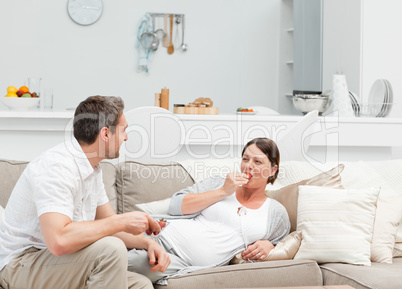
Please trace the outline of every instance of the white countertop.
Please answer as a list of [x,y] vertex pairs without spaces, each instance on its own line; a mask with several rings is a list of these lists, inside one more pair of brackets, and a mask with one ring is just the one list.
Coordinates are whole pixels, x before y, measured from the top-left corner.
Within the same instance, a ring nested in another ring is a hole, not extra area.
[[74,115],[74,110],[62,110],[52,111],[30,110],[23,111],[13,110],[2,110],[4,111],[0,111],[0,118],[56,118],[69,119],[73,117]]
[[[396,148],[401,148],[402,154],[402,138],[397,136],[402,129],[402,118],[356,118],[320,117],[319,121],[315,123],[315,130],[311,140],[310,147],[319,151],[326,150],[347,151],[349,156],[360,153],[367,159],[378,158],[391,158]],[[0,150],[4,153],[3,157],[24,160],[29,160],[38,155],[45,149],[63,141],[65,137],[71,135],[74,110],[41,111],[37,110],[22,111],[0,110],[0,139],[7,140],[0,143]],[[242,115],[234,114],[204,115],[172,114],[175,119],[182,123],[184,137],[180,144],[186,146],[204,147],[216,142],[221,146],[226,144],[235,145],[241,145],[244,137],[256,137],[262,133],[267,133],[267,137],[277,136],[289,129],[301,119],[303,115]],[[29,143],[35,143],[28,150],[26,148]]]
[[[300,115],[241,115],[233,113],[233,114],[204,115],[194,114],[174,114],[183,121],[247,121],[245,122],[254,121],[258,122],[263,121],[279,121],[294,122],[299,120],[304,116]],[[49,118],[54,119],[71,119],[74,115],[74,110],[59,110],[51,111],[29,110],[26,111],[0,110],[0,119],[9,118],[34,119],[45,119]],[[324,116],[320,119],[324,119],[329,122],[354,123],[362,123],[389,124],[402,124],[402,118],[387,118],[365,117],[351,117],[349,118],[328,116]]]

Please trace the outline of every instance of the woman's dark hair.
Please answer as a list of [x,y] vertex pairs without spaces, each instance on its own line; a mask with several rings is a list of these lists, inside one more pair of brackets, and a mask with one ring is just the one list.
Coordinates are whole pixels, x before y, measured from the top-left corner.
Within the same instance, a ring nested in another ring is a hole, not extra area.
[[81,102],[76,109],[74,117],[73,128],[74,136],[81,145],[83,143],[89,145],[94,143],[102,127],[106,127],[110,129],[111,133],[114,133],[117,125],[124,109],[124,101],[119,97],[109,97],[96,95],[98,96],[92,96]]
[[278,176],[279,171],[280,155],[279,150],[275,142],[272,140],[268,138],[255,138],[247,143],[243,149],[242,154],[243,157],[245,151],[250,145],[255,144],[268,158],[270,162],[272,167],[276,165],[277,165],[277,169],[276,173],[272,176],[268,177],[268,182],[266,183],[270,183],[273,184],[277,178]]

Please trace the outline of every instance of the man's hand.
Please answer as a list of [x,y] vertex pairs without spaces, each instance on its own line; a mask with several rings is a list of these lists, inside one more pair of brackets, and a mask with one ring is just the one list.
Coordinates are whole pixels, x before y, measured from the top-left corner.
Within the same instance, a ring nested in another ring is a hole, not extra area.
[[270,241],[266,240],[259,240],[254,243],[249,245],[246,250],[242,252],[242,258],[245,260],[264,260],[268,255],[271,250],[275,248],[273,244]]
[[168,255],[159,244],[154,241],[150,239],[148,239],[148,245],[147,250],[148,252],[149,262],[151,265],[151,271],[158,271],[163,272],[167,269],[171,262],[170,258]]
[[155,220],[147,214],[143,212],[134,211],[134,212],[125,213],[120,215],[123,224],[125,229],[123,230],[126,232],[134,235],[138,235],[148,230],[157,236],[161,229],[157,221]]

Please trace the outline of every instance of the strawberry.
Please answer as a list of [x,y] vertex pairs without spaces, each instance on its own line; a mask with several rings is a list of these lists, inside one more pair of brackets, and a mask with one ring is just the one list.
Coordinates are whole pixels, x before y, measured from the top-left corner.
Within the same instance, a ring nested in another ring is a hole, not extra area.
[[[163,229],[166,225],[167,224],[165,219],[163,218],[159,220],[157,220],[157,221],[161,229]],[[151,235],[154,233],[150,230],[152,229],[147,229],[146,232],[147,235]]]
[[246,172],[244,173],[250,181],[251,177],[252,179],[252,175],[250,173]]

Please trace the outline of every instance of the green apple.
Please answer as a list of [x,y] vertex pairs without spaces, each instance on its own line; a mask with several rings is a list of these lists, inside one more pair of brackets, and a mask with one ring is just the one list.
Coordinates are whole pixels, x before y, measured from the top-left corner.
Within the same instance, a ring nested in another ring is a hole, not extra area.
[[30,97],[28,98],[32,97],[30,93],[25,93],[20,96],[22,97]]

